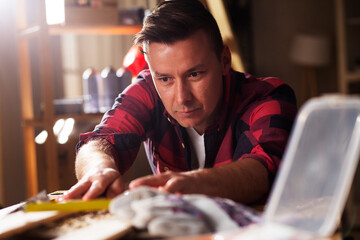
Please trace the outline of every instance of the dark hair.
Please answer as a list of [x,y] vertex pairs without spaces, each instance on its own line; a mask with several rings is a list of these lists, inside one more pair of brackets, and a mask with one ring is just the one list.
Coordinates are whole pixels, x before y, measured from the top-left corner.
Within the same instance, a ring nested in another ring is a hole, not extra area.
[[216,21],[212,15],[199,0],[169,0],[168,1],[164,1],[158,4],[154,11],[145,19],[143,27],[141,31],[135,35],[134,43],[140,47],[144,43],[156,42],[160,43],[171,44],[177,41],[186,39],[187,38],[199,30],[202,30],[206,33],[210,43],[219,59],[220,59],[221,53],[223,49],[223,41]]

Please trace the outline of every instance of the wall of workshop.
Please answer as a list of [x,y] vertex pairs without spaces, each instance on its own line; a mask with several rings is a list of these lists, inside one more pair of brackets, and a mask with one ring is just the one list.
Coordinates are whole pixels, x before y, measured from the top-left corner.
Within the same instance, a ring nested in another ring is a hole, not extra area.
[[18,78],[18,73],[17,44],[15,21],[16,1],[0,1],[0,14],[1,18],[0,25],[0,34],[1,38],[0,45],[0,205],[5,206],[16,203],[25,199],[25,177],[22,138],[21,118],[20,111],[20,92]]
[[331,48],[331,56],[330,63],[326,66],[317,69],[319,95],[337,91],[335,44],[335,20],[334,1],[330,0],[300,0],[274,0],[270,1],[266,0],[251,0],[252,8],[253,41],[254,46],[253,53],[255,74],[262,76],[275,76],[279,77],[292,86],[298,96],[300,95],[301,83],[301,67],[290,61],[289,56],[292,41],[296,34],[302,33],[315,34],[322,34],[329,37]]

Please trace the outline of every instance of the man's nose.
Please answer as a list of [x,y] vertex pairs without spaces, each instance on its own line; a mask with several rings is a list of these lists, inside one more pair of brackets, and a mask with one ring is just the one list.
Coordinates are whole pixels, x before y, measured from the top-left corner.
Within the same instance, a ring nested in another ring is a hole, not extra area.
[[187,102],[191,101],[192,95],[191,91],[191,87],[186,80],[182,80],[182,79],[177,81],[175,92],[176,96],[176,100],[178,104],[183,104]]

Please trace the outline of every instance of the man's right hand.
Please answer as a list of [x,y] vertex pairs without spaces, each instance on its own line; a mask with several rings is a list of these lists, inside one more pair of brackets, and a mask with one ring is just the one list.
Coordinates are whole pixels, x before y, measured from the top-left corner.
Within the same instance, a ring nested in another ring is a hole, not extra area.
[[97,140],[93,140],[82,146],[79,151],[76,157],[75,168],[78,182],[72,187],[61,197],[57,199],[58,201],[70,199],[77,199],[81,198],[85,200],[93,199],[100,196],[104,196],[108,198],[112,198],[122,193],[125,189],[125,185],[122,177],[118,170],[117,170],[115,162],[108,145],[107,141]]
[[86,200],[93,199],[103,195],[108,198],[112,198],[120,194],[124,191],[125,186],[122,177],[118,171],[114,169],[110,168],[106,168],[101,170],[91,171],[82,178],[64,194],[62,199],[60,198],[57,200],[77,199],[82,198],[80,199]]

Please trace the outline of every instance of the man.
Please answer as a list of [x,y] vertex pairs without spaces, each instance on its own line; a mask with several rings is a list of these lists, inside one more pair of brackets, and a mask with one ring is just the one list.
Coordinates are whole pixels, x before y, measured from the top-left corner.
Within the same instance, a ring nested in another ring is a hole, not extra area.
[[266,198],[280,162],[296,112],[295,97],[291,88],[276,78],[257,79],[250,75],[231,70],[231,55],[228,47],[224,46],[216,21],[200,2],[185,0],[163,1],[146,20],[142,31],[136,35],[135,43],[142,47],[149,69],[139,74],[138,81],[126,89],[117,99],[112,109],[108,111],[93,132],[81,135],[76,160],[76,172],[79,182],[68,191],[63,199],[74,198],[92,199],[101,195],[113,197],[125,191],[122,175],[132,164],[142,143],[144,141],[148,158],[155,175],[143,177],[132,181],[129,185],[130,189],[145,185],[175,193],[199,193],[232,199],[239,202],[248,203],[258,202]]

